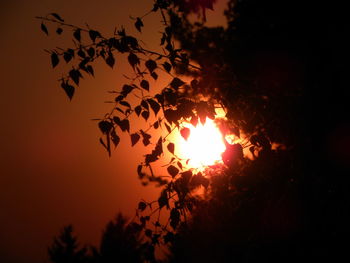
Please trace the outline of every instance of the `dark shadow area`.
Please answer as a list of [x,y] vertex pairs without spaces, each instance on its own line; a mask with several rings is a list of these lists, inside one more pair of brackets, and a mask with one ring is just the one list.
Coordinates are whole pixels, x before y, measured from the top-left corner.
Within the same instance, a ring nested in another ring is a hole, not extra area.
[[[346,238],[349,232],[349,171],[348,154],[349,138],[349,121],[347,110],[349,95],[345,68],[349,55],[345,20],[347,16],[345,5],[338,1],[325,5],[318,1],[274,1],[244,0],[231,2],[230,8],[227,12],[228,28],[209,28],[183,23],[177,15],[173,13],[173,22],[176,26],[177,36],[192,59],[196,60],[206,71],[205,82],[210,84],[189,92],[220,97],[239,128],[250,134],[259,134],[256,143],[264,149],[252,163],[233,167],[217,179],[221,181],[214,190],[209,201],[195,212],[193,222],[183,228],[174,247],[174,262],[254,262],[258,260],[267,260],[271,262],[294,262],[301,259],[313,261],[324,260],[336,261],[347,256]],[[271,150],[265,140],[285,145],[283,150]],[[215,86],[218,92],[213,92]]]

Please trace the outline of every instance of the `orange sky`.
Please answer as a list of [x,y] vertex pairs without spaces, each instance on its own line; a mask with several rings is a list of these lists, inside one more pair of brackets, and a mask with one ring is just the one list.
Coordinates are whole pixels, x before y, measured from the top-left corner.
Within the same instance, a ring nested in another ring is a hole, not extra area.
[[[57,37],[48,38],[39,30],[40,22],[34,19],[35,16],[55,12],[71,23],[84,26],[84,22],[106,34],[113,32],[114,26],[123,24],[135,34],[129,15],[138,16],[144,14],[151,1],[132,0],[126,1],[109,0],[91,1],[36,0],[26,1],[14,0],[8,3],[0,2],[0,31],[1,35],[0,48],[1,52],[0,67],[1,80],[0,179],[0,262],[8,263],[37,262],[46,262],[46,248],[62,226],[73,223],[82,243],[97,243],[104,225],[119,211],[131,216],[140,198],[154,199],[159,193],[151,187],[142,187],[136,175],[136,166],[142,158],[141,154],[128,155],[131,149],[129,138],[125,137],[110,159],[98,141],[100,133],[95,122],[89,120],[103,116],[111,106],[102,102],[111,99],[107,91],[121,86],[124,82],[120,75],[123,71],[127,72],[130,66],[118,59],[115,71],[104,65],[99,65],[95,70],[96,78],[87,78],[83,82],[70,103],[56,81],[60,76],[61,68],[52,71],[48,55],[42,49],[52,48],[62,43]],[[141,37],[151,48],[158,45],[159,17],[145,18],[145,30]],[[208,21],[214,24],[220,23],[219,16],[208,15]],[[218,14],[222,13],[223,1],[219,1]]]

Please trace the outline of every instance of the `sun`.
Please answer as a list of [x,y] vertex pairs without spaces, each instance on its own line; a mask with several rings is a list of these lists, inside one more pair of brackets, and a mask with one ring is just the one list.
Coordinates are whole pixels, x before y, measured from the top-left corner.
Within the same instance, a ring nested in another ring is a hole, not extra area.
[[186,141],[181,135],[178,136],[177,143],[178,147],[178,151],[177,155],[182,159],[189,160],[188,164],[191,168],[200,169],[204,169],[205,167],[219,163],[222,163],[222,157],[221,155],[226,149],[223,137],[219,129],[213,120],[207,118],[205,124],[200,123],[199,122],[195,128],[192,124],[186,123],[182,125],[190,130],[189,136]]

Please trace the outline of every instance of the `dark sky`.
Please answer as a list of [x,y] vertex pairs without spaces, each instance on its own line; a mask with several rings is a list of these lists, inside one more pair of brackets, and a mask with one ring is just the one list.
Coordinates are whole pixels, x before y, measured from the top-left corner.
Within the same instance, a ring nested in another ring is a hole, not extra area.
[[[97,243],[104,225],[119,211],[131,216],[140,198],[155,199],[159,192],[152,187],[142,187],[136,176],[136,166],[142,158],[141,147],[131,151],[129,138],[123,136],[122,143],[110,159],[98,141],[100,133],[95,122],[89,119],[102,117],[110,109],[110,105],[102,102],[111,99],[107,91],[119,87],[124,83],[121,74],[130,70],[129,66],[122,59],[116,61],[116,69],[112,70],[101,63],[96,68],[96,78],[85,78],[72,101],[70,103],[56,80],[66,68],[51,69],[48,54],[42,50],[70,43],[70,36],[66,35],[62,40],[53,34],[48,39],[40,30],[40,22],[33,17],[54,12],[58,13],[68,22],[79,25],[88,22],[90,26],[99,30],[105,35],[112,34],[115,26],[122,25],[136,34],[128,15],[140,16],[150,9],[152,1],[131,0],[127,1],[105,0],[96,1],[78,0],[74,1],[52,0],[14,0],[0,3],[0,31],[1,35],[0,48],[1,95],[0,164],[0,263],[47,262],[46,250],[52,239],[64,225],[72,223],[82,243]],[[145,19],[145,31],[141,37],[151,48],[157,46],[160,28],[159,23],[160,17],[154,16]],[[222,22],[222,16],[209,14],[208,21],[215,25]],[[222,0],[216,8],[216,14],[221,14],[224,5]]]

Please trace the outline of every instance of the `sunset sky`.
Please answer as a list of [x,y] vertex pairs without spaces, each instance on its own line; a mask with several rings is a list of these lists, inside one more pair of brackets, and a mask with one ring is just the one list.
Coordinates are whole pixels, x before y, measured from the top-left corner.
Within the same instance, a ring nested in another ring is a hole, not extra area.
[[[90,119],[102,117],[112,106],[103,102],[112,98],[107,92],[121,86],[125,81],[120,75],[130,69],[125,60],[117,60],[115,71],[100,63],[95,70],[96,78],[85,78],[72,101],[68,100],[57,80],[65,68],[61,66],[52,71],[48,54],[42,50],[70,43],[70,34],[60,38],[53,34],[47,37],[40,30],[40,22],[33,17],[55,12],[60,14],[68,23],[84,26],[86,21],[93,28],[100,30],[103,34],[112,35],[115,26],[124,25],[129,32],[141,37],[151,48],[157,46],[159,40],[160,18],[156,15],[144,19],[145,29],[142,35],[137,33],[129,16],[141,16],[152,6],[152,1],[131,0],[127,1],[111,0],[102,0],[98,1],[84,0],[69,1],[65,0],[15,0],[0,2],[1,97],[0,163],[0,263],[47,262],[46,250],[52,239],[64,225],[73,224],[81,242],[97,244],[102,230],[107,222],[119,211],[132,216],[139,200],[143,198],[151,200],[157,197],[159,191],[151,187],[143,187],[137,178],[136,167],[142,158],[142,146],[131,152],[129,137],[123,137],[120,147],[109,157],[98,141],[100,134],[96,123]],[[208,21],[215,26],[223,22],[222,12],[225,0],[219,2],[214,12],[208,14]]]

